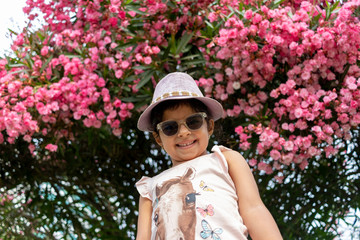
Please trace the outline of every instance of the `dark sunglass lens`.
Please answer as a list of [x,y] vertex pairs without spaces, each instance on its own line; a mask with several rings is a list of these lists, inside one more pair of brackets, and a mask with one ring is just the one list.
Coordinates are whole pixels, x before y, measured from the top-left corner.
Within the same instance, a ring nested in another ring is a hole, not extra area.
[[198,129],[202,126],[203,122],[203,119],[201,115],[197,114],[198,115],[194,115],[187,118],[186,121],[187,126],[192,130],[194,130]]
[[173,121],[168,121],[170,122],[164,122],[161,126],[161,128],[164,134],[168,136],[170,136],[176,134],[178,130],[178,126],[177,122]]

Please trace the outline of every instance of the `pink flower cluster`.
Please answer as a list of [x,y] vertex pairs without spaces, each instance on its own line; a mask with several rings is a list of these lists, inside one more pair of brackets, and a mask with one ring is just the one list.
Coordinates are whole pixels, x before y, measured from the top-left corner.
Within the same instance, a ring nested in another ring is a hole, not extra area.
[[[32,142],[34,135],[55,139],[44,143],[44,149],[55,152],[61,139],[74,137],[71,127],[74,121],[81,121],[85,127],[99,128],[105,126],[109,127],[114,135],[118,136],[122,134],[121,122],[131,117],[134,109],[134,104],[130,102],[123,102],[122,98],[131,96],[140,90],[136,87],[140,81],[139,75],[145,72],[147,66],[151,66],[163,47],[168,45],[167,35],[175,34],[183,26],[199,27],[204,25],[202,18],[196,14],[211,2],[207,1],[194,5],[184,0],[178,3],[183,12],[178,18],[168,21],[173,13],[178,13],[178,9],[171,9],[161,1],[146,1],[138,6],[138,10],[143,12],[148,17],[148,21],[143,23],[141,30],[143,34],[131,34],[128,28],[133,18],[139,17],[136,12],[128,9],[126,4],[119,0],[89,2],[85,1],[70,2],[66,1],[49,2],[28,0],[24,11],[31,21],[38,17],[38,13],[33,13],[34,8],[43,13],[44,20],[47,24],[38,33],[38,38],[29,39],[26,31],[17,35],[12,47],[17,58],[24,59],[23,67],[13,68],[8,72],[5,68],[7,62],[2,60],[1,65],[0,126],[0,143],[6,142],[13,143],[18,138],[22,136],[25,141],[29,142],[29,149],[35,154],[37,145]],[[30,41],[37,41],[41,46],[38,50],[33,49]],[[136,76],[130,80],[126,80],[130,76]],[[70,16],[76,17],[75,23]],[[32,54],[35,50],[39,54]],[[101,11],[105,8],[106,12]]]
[[[360,58],[360,21],[352,13],[360,7],[360,1],[351,1],[341,6],[338,12],[331,15],[329,19],[325,19],[325,10],[307,1],[302,1],[297,9],[285,6],[277,9],[269,9],[266,5],[249,7],[242,15],[233,14],[219,31],[219,35],[209,44],[208,67],[215,73],[213,78],[200,81],[207,94],[225,102],[229,107],[226,111],[227,117],[240,117],[248,120],[256,118],[257,122],[245,123],[234,130],[239,136],[240,149],[249,150],[252,144],[256,144],[256,160],[250,160],[250,164],[270,175],[275,170],[281,171],[281,165],[297,164],[303,169],[311,159],[321,155],[326,157],[337,154],[343,145],[336,143],[334,139],[351,140],[351,130],[358,129],[360,122],[360,70],[358,62]],[[213,11],[209,16],[210,23],[223,16]],[[317,14],[321,14],[316,28],[312,27],[313,21]],[[284,67],[289,69],[284,72]]]
[[[159,46],[150,46],[146,41],[137,43],[136,48],[131,47],[116,50],[119,41],[126,45],[129,35],[125,30],[121,33],[117,34],[119,21],[124,30],[129,23],[128,17],[135,17],[135,12],[131,11],[126,12],[121,9],[121,1],[111,1],[109,7],[112,17],[107,16],[100,12],[100,2],[89,3],[82,1],[76,3],[79,8],[86,6],[85,12],[76,11],[70,2],[66,1],[52,2],[48,3],[29,0],[23,11],[29,15],[30,20],[36,19],[37,15],[31,13],[33,9],[39,9],[44,15],[44,19],[48,24],[39,33],[44,37],[38,40],[42,45],[38,55],[34,55],[28,62],[24,61],[24,67],[13,68],[8,72],[5,68],[8,62],[1,59],[0,68],[1,77],[0,82],[0,144],[5,141],[12,143],[21,136],[28,142],[30,151],[34,153],[38,145],[33,143],[33,136],[39,134],[43,137],[47,136],[56,138],[42,147],[51,152],[57,151],[59,139],[74,137],[71,127],[74,121],[81,121],[85,127],[99,128],[105,126],[109,127],[115,136],[120,136],[122,132],[121,122],[131,117],[134,104],[130,102],[124,102],[120,98],[138,91],[136,87],[140,79],[136,79],[132,82],[124,82],[124,75],[129,76],[129,74],[138,75],[144,70],[132,70],[132,66],[151,65],[153,57],[160,52]],[[29,40],[24,32],[18,35],[11,47],[19,59],[33,55]],[[104,77],[99,74],[101,68],[107,68],[110,72]],[[69,16],[76,12],[77,21],[75,25]],[[66,54],[57,55],[60,49]],[[53,37],[48,36],[49,32],[54,32]],[[32,68],[27,68],[30,61]],[[117,94],[113,94],[115,87]],[[32,79],[37,79],[37,84]],[[85,31],[88,25],[89,29]]]
[[[131,103],[125,103],[118,99],[110,96],[109,90],[105,86],[105,80],[95,74],[90,72],[88,66],[84,66],[77,58],[70,59],[61,54],[60,57],[52,59],[49,65],[49,71],[57,68],[61,66],[67,76],[71,76],[72,80],[68,77],[64,77],[57,82],[47,86],[37,87],[27,86],[21,81],[14,78],[14,75],[8,74],[1,78],[0,83],[0,89],[3,94],[0,99],[1,108],[0,115],[0,131],[6,130],[7,140],[11,144],[16,138],[23,134],[25,141],[31,142],[31,136],[35,133],[40,131],[42,135],[46,136],[60,120],[66,125],[70,125],[73,120],[81,120],[86,127],[91,127],[100,128],[103,124],[107,124],[113,129],[113,133],[117,136],[121,134],[120,122],[131,117],[131,111],[135,106]],[[65,128],[55,133],[55,137],[59,138],[64,137],[69,137],[69,133]],[[49,143],[45,148],[50,151],[57,151],[57,146]],[[32,114],[35,109],[41,121],[33,120]],[[103,108],[99,109],[95,106],[101,102]],[[0,132],[0,137],[1,143],[5,140]],[[21,75],[22,79],[27,77]]]
[[[207,75],[197,80],[207,96],[211,96],[224,103],[226,116],[244,120],[244,124],[236,129],[240,148],[246,150],[256,145],[256,152],[249,161],[250,165],[270,174],[275,171],[281,172],[282,167],[296,165],[303,169],[309,161],[321,155],[327,157],[341,151],[341,145],[335,144],[336,140],[349,141],[353,130],[359,128],[360,78],[359,60],[360,56],[360,19],[353,14],[360,6],[360,0],[353,0],[345,3],[329,15],[325,8],[327,4],[314,5],[312,1],[286,1],[275,10],[266,4],[259,5],[257,0],[235,1],[221,0],[216,4],[212,1],[175,1],[176,7],[172,7],[160,0],[151,0],[136,2],[126,2],[118,0],[90,1],[42,1],[28,0],[24,10],[31,21],[37,17],[36,9],[42,13],[47,24],[30,38],[26,31],[17,35],[12,47],[16,56],[14,68],[5,60],[0,60],[0,142],[14,143],[20,136],[29,143],[30,150],[35,154],[37,146],[32,139],[37,136],[46,140],[41,147],[51,153],[59,150],[61,139],[74,139],[73,127],[77,124],[90,128],[107,128],[116,136],[122,135],[122,122],[130,118],[136,109],[131,99],[150,93],[157,79],[150,76],[147,83],[143,81],[145,76],[154,72],[174,70],[162,57],[171,55],[177,67],[182,67],[183,55],[176,47],[187,34],[192,34],[188,45],[199,50],[187,59],[200,55],[206,60],[204,71]],[[245,9],[239,9],[240,1]],[[188,68],[198,67],[195,63]]]

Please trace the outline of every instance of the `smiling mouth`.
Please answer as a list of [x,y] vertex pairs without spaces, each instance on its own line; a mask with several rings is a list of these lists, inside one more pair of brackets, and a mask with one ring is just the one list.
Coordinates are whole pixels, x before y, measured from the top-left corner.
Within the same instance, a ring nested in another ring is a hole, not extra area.
[[195,143],[197,141],[195,140],[193,141],[188,143],[182,144],[177,144],[177,146],[182,147],[186,147],[191,145]]

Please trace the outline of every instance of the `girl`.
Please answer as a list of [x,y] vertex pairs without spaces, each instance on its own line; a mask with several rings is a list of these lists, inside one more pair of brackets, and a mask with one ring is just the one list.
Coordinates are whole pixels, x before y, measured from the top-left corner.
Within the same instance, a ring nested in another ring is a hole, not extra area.
[[164,240],[192,240],[196,239],[233,240],[246,239],[249,232],[252,239],[283,239],[273,218],[261,200],[254,178],[244,158],[237,152],[221,146],[214,146],[211,153],[207,153],[208,141],[214,130],[214,121],[218,120],[223,114],[223,109],[220,103],[211,98],[204,97],[193,78],[185,73],[176,72],[167,75],[156,86],[151,105],[142,113],[138,121],[138,128],[143,131],[151,131],[156,141],[166,152],[171,157],[172,167],[152,178],[144,177],[135,184],[140,194],[137,240],[159,239]]

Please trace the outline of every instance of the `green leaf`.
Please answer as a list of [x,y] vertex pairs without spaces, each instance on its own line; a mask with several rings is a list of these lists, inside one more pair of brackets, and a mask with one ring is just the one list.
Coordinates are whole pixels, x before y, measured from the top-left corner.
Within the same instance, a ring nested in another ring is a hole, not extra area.
[[124,82],[128,83],[132,82],[138,78],[138,76],[134,74],[135,75],[131,75],[124,79]]
[[242,1],[240,1],[239,6],[239,11],[243,11],[244,9],[244,5]]
[[193,65],[204,64],[206,61],[203,59],[197,59],[199,60],[195,60],[182,62],[182,64],[189,66],[189,65]]
[[27,65],[20,63],[22,64],[9,64],[8,66],[11,68],[24,67]]
[[80,56],[79,55],[69,54],[64,54],[65,56],[71,59],[74,58],[80,58]]
[[127,86],[125,86],[122,87],[125,91],[130,92],[131,90],[131,88]]
[[214,29],[214,25],[213,27],[212,23],[210,23],[210,22],[206,20],[205,22],[207,26],[208,26],[212,29]]
[[188,43],[191,39],[193,35],[193,33],[185,33],[182,37],[178,45],[177,46],[175,53],[175,55],[178,55],[179,53],[183,52],[184,49]]
[[276,1],[272,2],[273,3],[270,8],[272,9],[280,7],[278,6],[280,5],[286,0],[274,0]]
[[192,54],[194,55],[189,55],[181,58],[182,61],[185,60],[191,59],[195,59],[199,57],[203,57],[202,56],[201,54]]
[[142,70],[146,70],[152,68],[150,66],[138,65],[140,66],[135,66],[131,68],[133,69]]
[[[331,12],[330,8],[328,6],[326,9],[326,15],[325,19],[326,21],[330,18]],[[328,4],[327,0],[326,3]]]
[[334,11],[340,3],[340,1],[337,1],[331,5],[331,11]]
[[149,95],[137,95],[139,96],[130,97],[126,97],[121,99],[121,101],[126,102],[141,102],[151,98]]
[[46,67],[47,67],[49,63],[53,58],[53,56],[51,56],[51,58],[50,56],[42,66],[40,70],[40,73],[42,73]]
[[150,69],[152,70],[145,71],[144,73],[140,74],[140,79],[141,79],[139,83],[137,84],[136,89],[139,89],[149,82],[152,76],[153,76],[154,70]]
[[28,53],[25,57],[25,58],[29,64],[28,67],[32,69],[33,65],[33,61]]
[[139,10],[138,7],[132,6],[131,5],[129,6],[124,7],[128,10],[133,11],[138,14],[143,16],[147,14],[146,12],[142,11]]

